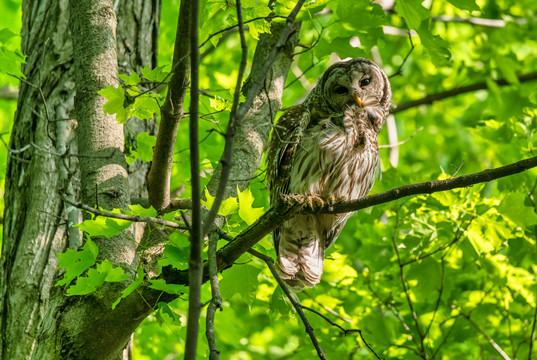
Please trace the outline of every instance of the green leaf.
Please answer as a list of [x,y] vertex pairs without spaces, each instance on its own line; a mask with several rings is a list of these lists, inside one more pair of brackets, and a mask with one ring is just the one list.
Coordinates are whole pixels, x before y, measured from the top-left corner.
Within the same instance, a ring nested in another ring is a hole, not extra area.
[[283,291],[280,286],[277,286],[274,291],[271,297],[270,304],[270,310],[273,312],[278,313],[282,315],[287,315],[292,312],[293,307],[292,304]]
[[121,300],[129,295],[140,286],[144,278],[144,273],[142,268],[137,269],[137,275],[136,279],[129,284],[122,292],[120,297],[112,304],[112,309],[114,309],[118,305]]
[[515,223],[523,228],[529,228],[529,227],[537,224],[537,215],[534,211],[532,207],[526,206],[524,203],[527,197],[527,195],[521,192],[514,192],[505,196],[499,205],[498,210],[501,214],[505,216],[511,220]]
[[141,80],[138,74],[134,71],[133,70],[130,76],[126,74],[120,74],[118,75],[120,79],[124,82],[124,85],[135,86],[137,86],[140,82]]
[[427,19],[430,15],[429,10],[421,5],[422,1],[420,0],[397,0],[395,3],[395,8],[397,12],[400,16],[404,18],[409,28],[412,29],[417,30],[420,26],[423,20]]
[[249,225],[253,224],[264,212],[264,208],[256,208],[252,207],[254,199],[251,192],[248,188],[241,193],[237,185],[237,191],[239,204],[239,208],[238,212],[240,217]]
[[166,70],[170,67],[167,65],[159,66],[151,70],[149,70],[149,65],[148,65],[141,69],[142,76],[149,81],[160,82],[164,81],[169,72],[169,71]]
[[[80,224],[73,225],[73,227],[77,227],[91,236],[104,236],[110,238],[122,231],[131,225],[132,222],[127,220],[115,219],[102,216],[96,216],[91,220],[86,220]],[[116,213],[121,213],[119,209],[115,209],[111,212]]]
[[10,30],[7,28],[3,28],[1,29],[0,30],[0,43],[6,44],[4,43],[6,43],[10,40],[18,35],[14,33]]
[[[230,197],[222,202],[217,214],[224,216],[228,216],[236,213],[239,209],[239,205],[236,198]],[[201,200],[202,205],[210,209],[212,208],[214,202],[214,198],[208,191],[205,187],[205,196],[207,200]]]
[[136,140],[136,149],[131,151],[131,156],[144,162],[151,162],[153,158],[153,148],[156,143],[156,137],[147,133],[148,132],[138,133]]
[[130,210],[122,210],[122,213],[129,215],[133,215],[151,217],[157,217],[157,212],[152,206],[148,208],[145,208],[141,205],[135,204],[129,206]]
[[66,271],[62,279],[57,282],[54,286],[66,285],[70,284],[73,280],[89,268],[95,264],[99,250],[96,244],[87,236],[86,243],[82,246],[81,251],[75,251],[68,248],[65,253],[58,254],[58,268],[64,268]]
[[186,292],[187,292],[187,290],[186,286],[182,285],[174,284],[169,284],[163,279],[154,279],[156,280],[151,280],[151,285],[148,286],[151,288],[157,290],[166,292],[170,294],[180,295]]
[[217,111],[223,111],[225,110],[230,111],[232,106],[232,103],[220,97],[216,96],[215,97],[210,99],[210,106],[216,110]]
[[116,88],[116,87],[108,85],[105,89],[100,90],[98,93],[107,99],[107,101],[103,107],[103,111],[107,114],[116,114],[116,119],[118,123],[122,123],[126,121],[128,114],[128,110],[124,108],[125,98],[125,92],[122,86]]
[[97,264],[97,270],[101,273],[106,275],[105,282],[118,282],[127,280],[130,277],[125,272],[123,268],[119,266],[115,266],[106,259],[101,262],[102,263]]
[[223,278],[220,282],[220,286],[222,297],[227,300],[231,299],[234,295],[239,294],[240,296],[246,303],[251,304],[255,298],[258,282],[257,276],[261,270],[253,266],[247,264],[241,265],[237,265],[237,264],[222,273]]
[[172,324],[179,326],[181,326],[181,319],[180,315],[175,312],[169,305],[168,303],[163,302],[159,302],[158,304],[158,308],[155,314],[155,316],[158,321],[160,325],[166,324],[170,323],[164,319],[163,315],[167,315],[170,319]]
[[110,282],[117,282],[127,280],[129,277],[120,266],[115,267],[106,259],[93,268],[89,269],[86,276],[78,277],[76,284],[71,286],[67,291],[67,296],[80,295],[86,295],[95,292],[98,287],[102,285],[105,281]]
[[449,50],[449,43],[437,35],[433,35],[429,29],[429,26],[425,21],[417,31],[423,46],[431,58],[432,61],[437,65],[447,65],[451,57],[451,54]]
[[516,61],[517,60],[506,56],[498,55],[496,57],[496,62],[499,69],[505,79],[510,83],[515,85],[519,84],[519,80],[517,76],[517,71],[518,73],[520,67],[520,63]]
[[69,287],[67,291],[68,296],[82,295],[86,295],[95,292],[96,289],[104,283],[107,273],[100,273],[96,268],[92,268],[88,270],[87,275],[82,277],[78,277],[76,284]]
[[163,252],[164,258],[159,261],[160,266],[162,267],[170,265],[174,268],[180,270],[184,270],[188,269],[188,250],[183,248],[179,248],[175,246],[170,244],[166,244]]

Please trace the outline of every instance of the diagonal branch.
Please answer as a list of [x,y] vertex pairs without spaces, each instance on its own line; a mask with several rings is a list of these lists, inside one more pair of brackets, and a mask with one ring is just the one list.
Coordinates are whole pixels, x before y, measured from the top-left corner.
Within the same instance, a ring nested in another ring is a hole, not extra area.
[[304,308],[299,301],[291,292],[288,287],[282,279],[274,265],[274,260],[270,257],[269,257],[252,249],[248,251],[253,255],[264,261],[281,288],[288,298],[297,312],[305,327],[305,329],[309,336],[317,352],[318,357],[322,360],[326,360],[326,357],[314,333],[314,330],[309,321],[305,315],[303,308]]
[[[397,106],[396,108],[392,108],[390,112],[393,114],[415,107],[422,105],[428,105],[433,103],[433,102],[456,96],[462,94],[479,90],[487,89],[488,86],[486,82],[478,83],[456,88],[434,94],[428,95],[420,99],[407,102]],[[518,79],[520,83],[536,80],[537,78],[537,71],[529,73],[520,75],[519,74]],[[496,85],[502,86],[511,85],[508,81],[504,79],[496,81]]]
[[382,360],[383,358],[378,355],[367,342],[364,337],[361,330],[359,329],[346,329],[336,323],[332,321],[327,317],[316,310],[303,305],[301,305],[302,309],[305,309],[316,314],[322,318],[326,321],[331,325],[338,328],[345,336],[351,333],[353,333],[357,332],[365,345],[375,356],[378,359]]
[[233,140],[236,132],[237,123],[242,119],[238,117],[238,110],[242,81],[246,66],[248,52],[245,38],[243,21],[242,16],[242,9],[240,0],[236,0],[237,16],[238,20],[241,45],[241,60],[233,100],[228,127],[225,136],[225,144],[223,153],[220,161],[221,167],[220,177],[213,204],[205,221],[203,229],[204,234],[208,233],[215,219],[224,197],[226,188],[228,181],[232,164],[231,164]]

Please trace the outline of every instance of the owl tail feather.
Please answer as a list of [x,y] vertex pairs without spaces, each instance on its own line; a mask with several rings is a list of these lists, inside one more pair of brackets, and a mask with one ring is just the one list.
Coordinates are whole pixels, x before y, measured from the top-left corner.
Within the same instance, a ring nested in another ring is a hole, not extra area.
[[281,239],[279,246],[278,263],[278,267],[279,273],[283,280],[295,291],[301,291],[305,287],[312,288],[320,281],[323,271],[325,250],[324,246],[320,245],[321,240],[315,237],[298,239]]

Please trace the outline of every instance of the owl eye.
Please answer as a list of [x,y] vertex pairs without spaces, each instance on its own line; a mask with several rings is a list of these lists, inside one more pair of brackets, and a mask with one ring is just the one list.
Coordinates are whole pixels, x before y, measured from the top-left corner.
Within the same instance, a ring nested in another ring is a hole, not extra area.
[[366,78],[360,81],[360,86],[363,87],[364,87],[370,84],[370,79],[368,78]]
[[335,89],[335,93],[337,94],[344,95],[342,94],[347,94],[349,91],[346,87],[342,86],[337,86]]

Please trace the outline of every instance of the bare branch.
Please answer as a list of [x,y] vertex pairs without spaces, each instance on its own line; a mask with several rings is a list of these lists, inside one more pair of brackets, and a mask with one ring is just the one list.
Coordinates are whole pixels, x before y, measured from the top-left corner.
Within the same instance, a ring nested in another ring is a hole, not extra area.
[[[499,19],[495,19],[477,18],[473,17],[467,18],[454,17],[445,15],[438,16],[434,16],[430,18],[434,21],[445,22],[449,22],[464,23],[481,26],[488,27],[505,27],[507,21]],[[519,25],[527,24],[527,19],[523,18],[513,19],[513,22]]]
[[270,70],[278,55],[278,53],[282,51],[292,31],[294,22],[298,13],[306,0],[299,0],[290,14],[287,18],[285,26],[278,42],[267,59],[260,74],[247,92],[245,102],[241,105],[237,116],[239,120],[242,119],[251,106],[254,100],[254,98],[262,87],[266,77]]
[[404,294],[412,316],[414,322],[415,328],[418,334],[420,343],[419,344],[419,355],[425,359],[429,359],[425,351],[424,342],[425,338],[424,334],[421,329],[417,315],[410,297],[404,272],[404,267],[403,267],[396,240],[400,221],[399,212],[399,208],[396,214],[396,223],[392,239],[393,248],[396,255],[399,268],[400,278]]
[[168,205],[170,201],[170,180],[174,149],[178,126],[183,114],[183,104],[188,88],[190,65],[190,25],[191,19],[190,12],[191,0],[181,0],[180,10],[176,35],[172,70],[173,74],[169,82],[166,99],[161,109],[161,120],[159,128],[150,171],[147,177],[150,203],[159,212],[163,211]]
[[219,351],[217,345],[214,325],[214,321],[216,310],[218,309],[222,310],[222,300],[219,287],[217,261],[216,254],[217,244],[220,237],[219,234],[213,232],[209,236],[208,257],[210,282],[211,288],[212,298],[207,309],[206,328],[206,335],[210,351],[209,356],[210,360],[219,360]]
[[254,21],[261,20],[266,20],[270,22],[273,19],[277,18],[286,19],[286,17],[282,16],[274,15],[270,15],[266,17],[256,17],[244,22],[243,23],[241,18],[238,24],[230,26],[211,34],[208,37],[199,47],[203,47],[209,40],[215,36],[233,29],[238,28],[244,27],[243,25]]
[[398,75],[403,75],[402,70],[403,67],[406,63],[409,57],[413,51],[415,47],[413,42],[410,30],[408,32],[408,37],[411,47],[400,65],[397,71],[389,76],[388,78],[390,79],[391,78]]
[[63,201],[75,207],[86,211],[96,215],[96,216],[100,216],[135,222],[142,222],[151,224],[156,225],[166,226],[171,228],[180,229],[186,229],[185,226],[174,222],[159,218],[149,217],[145,216],[131,215],[120,213],[114,213],[106,211],[91,207],[87,205],[74,201],[70,199],[64,194],[60,192],[60,196]]
[[504,360],[512,360],[499,345],[483,330],[471,319],[470,315],[465,313],[461,311],[460,314],[489,342],[500,355]]
[[248,52],[245,38],[242,14],[242,9],[240,0],[236,0],[237,16],[239,26],[239,30],[241,42],[241,59],[230,116],[228,127],[225,137],[225,147],[220,161],[221,165],[221,171],[218,185],[213,204],[206,219],[203,229],[203,234],[206,234],[212,226],[222,202],[224,198],[226,188],[230,174],[231,166],[233,140],[235,135],[237,124],[241,119],[237,117],[240,95],[240,91],[246,66]]
[[248,252],[253,255],[264,261],[267,265],[272,274],[290,301],[297,312],[305,327],[305,329],[309,336],[317,352],[317,354],[320,359],[326,360],[326,357],[314,333],[314,329],[309,322],[302,309],[303,307],[299,301],[290,291],[288,287],[282,279],[278,273],[274,265],[274,260],[270,257],[260,253],[252,249],[251,248]]
[[330,319],[319,312],[311,308],[302,305],[301,307],[304,309],[308,310],[318,315],[328,322],[331,325],[338,328],[345,336],[351,333],[353,333],[357,332],[364,343],[369,350],[374,354],[377,359],[382,359],[380,360],[384,359],[378,355],[371,347],[367,342],[363,336],[362,331],[358,329],[346,329],[330,320]]
[[[486,82],[482,82],[474,84],[456,88],[435,94],[425,96],[424,98],[407,102],[397,106],[396,108],[392,108],[390,112],[393,114],[418,106],[432,104],[433,102],[456,96],[462,94],[479,90],[487,89],[488,86]],[[531,81],[537,79],[537,71],[520,75],[519,74],[518,79],[520,83]],[[499,86],[511,85],[506,79],[502,79],[495,82]]]
[[406,139],[402,141],[393,144],[385,145],[379,145],[379,149],[384,148],[390,148],[397,147],[406,143],[409,141],[416,135],[425,128],[421,127],[419,127],[417,130]]
[[199,0],[192,0],[190,4],[190,46],[191,77],[189,138],[190,140],[190,156],[191,176],[192,198],[192,221],[190,235],[189,277],[189,300],[184,360],[194,360],[196,357],[199,327],[199,319],[202,305],[201,302],[201,288],[203,275],[202,242],[203,238],[201,212],[201,196],[200,173],[198,133],[199,93],[199,50],[198,46]]

